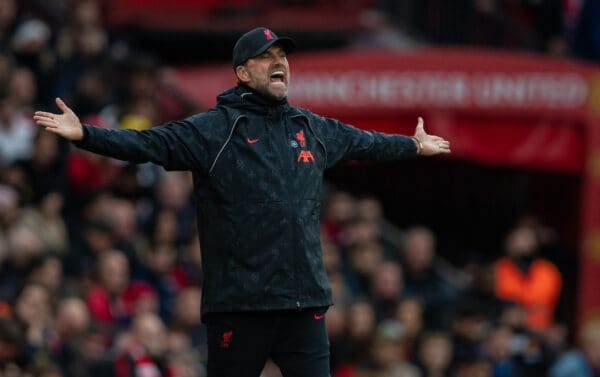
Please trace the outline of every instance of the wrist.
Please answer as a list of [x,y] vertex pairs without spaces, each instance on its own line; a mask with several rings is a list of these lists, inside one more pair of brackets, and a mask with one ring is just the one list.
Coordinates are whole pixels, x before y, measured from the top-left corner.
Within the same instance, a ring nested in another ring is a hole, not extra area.
[[421,155],[423,151],[423,146],[420,140],[413,136],[411,136],[411,137],[415,143],[416,149],[416,153],[417,155]]

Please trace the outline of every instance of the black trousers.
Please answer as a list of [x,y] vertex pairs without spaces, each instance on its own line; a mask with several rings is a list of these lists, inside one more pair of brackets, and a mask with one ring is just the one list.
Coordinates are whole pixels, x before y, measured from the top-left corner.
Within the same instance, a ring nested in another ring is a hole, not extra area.
[[329,377],[329,344],[325,324],[325,316],[326,308],[315,308],[296,311],[249,312],[221,313],[210,313],[205,316],[208,336],[208,377],[258,377],[269,357],[280,369],[284,377]]

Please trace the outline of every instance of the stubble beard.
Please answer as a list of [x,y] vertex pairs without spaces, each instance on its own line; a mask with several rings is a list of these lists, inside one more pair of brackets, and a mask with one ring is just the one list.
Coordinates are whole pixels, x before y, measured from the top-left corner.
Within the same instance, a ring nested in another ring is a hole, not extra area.
[[251,79],[256,83],[253,88],[260,94],[264,97],[270,100],[279,101],[284,99],[287,97],[289,84],[289,77],[287,78],[287,82],[285,85],[285,89],[283,92],[279,90],[273,90],[269,85],[269,77],[265,80],[256,80],[251,74]]

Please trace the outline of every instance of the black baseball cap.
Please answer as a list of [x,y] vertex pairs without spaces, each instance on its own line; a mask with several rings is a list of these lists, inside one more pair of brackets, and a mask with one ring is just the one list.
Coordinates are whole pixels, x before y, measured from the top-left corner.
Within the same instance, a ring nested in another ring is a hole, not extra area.
[[290,37],[278,37],[274,32],[267,28],[263,27],[258,27],[246,33],[239,38],[236,43],[233,50],[233,69],[250,59],[261,54],[271,47],[272,45],[276,43],[282,47],[286,53],[290,52],[295,48],[295,43]]

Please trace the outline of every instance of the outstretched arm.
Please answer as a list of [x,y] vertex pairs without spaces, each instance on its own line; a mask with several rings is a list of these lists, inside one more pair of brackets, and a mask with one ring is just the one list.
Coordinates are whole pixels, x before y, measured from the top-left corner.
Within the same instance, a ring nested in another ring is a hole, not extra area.
[[450,153],[450,142],[438,136],[425,133],[423,120],[420,116],[413,136],[407,136],[396,134],[387,134],[379,132],[362,130],[334,119],[317,117],[318,122],[327,150],[328,168],[341,161],[359,159],[389,161],[412,157],[416,155],[431,156],[443,153]]
[[75,113],[61,100],[57,97],[56,102],[63,114],[57,114],[39,111],[34,114],[34,122],[47,130],[74,142],[77,147],[99,154],[135,163],[152,162],[162,166],[169,170],[188,170],[205,171],[208,159],[205,140],[198,125],[206,121],[202,114],[180,121],[173,121],[163,125],[140,131],[125,129],[105,129],[82,124]]

